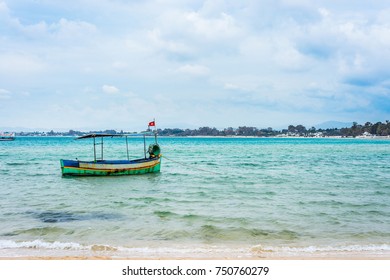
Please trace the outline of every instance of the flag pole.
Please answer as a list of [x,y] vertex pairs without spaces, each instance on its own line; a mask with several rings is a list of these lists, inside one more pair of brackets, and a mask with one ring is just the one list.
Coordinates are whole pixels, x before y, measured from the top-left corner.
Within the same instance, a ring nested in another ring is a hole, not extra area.
[[144,157],[146,160],[146,136],[144,133],[143,137],[144,143]]
[[155,117],[153,120],[155,127],[154,125],[155,131],[154,132],[155,138],[155,142],[157,145],[157,128],[155,120]]

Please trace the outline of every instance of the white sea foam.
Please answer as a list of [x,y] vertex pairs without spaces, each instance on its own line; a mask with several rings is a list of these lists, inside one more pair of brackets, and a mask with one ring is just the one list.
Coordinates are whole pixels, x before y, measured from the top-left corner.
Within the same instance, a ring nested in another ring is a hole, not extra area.
[[172,246],[141,246],[127,247],[98,244],[92,245],[85,245],[73,242],[49,242],[40,240],[24,241],[0,240],[0,248],[2,256],[68,256],[86,256],[101,255],[115,257],[175,257],[192,258],[215,257],[246,258],[257,255],[270,256],[312,256],[338,255],[340,256],[353,254],[376,255],[381,256],[386,255],[390,255],[390,244],[355,245],[335,246],[309,246],[303,247],[273,246],[264,246],[258,245],[252,248],[246,247],[241,247],[209,246],[205,245],[201,246],[192,245]]
[[166,246],[156,246],[156,244],[149,246],[138,246],[130,247],[106,245],[99,244],[91,245],[84,245],[73,242],[49,242],[40,240],[24,241],[0,240],[0,256],[6,257],[40,256],[83,256],[102,255],[114,257],[185,257],[197,257],[228,256],[233,256],[237,258],[250,256],[250,252],[249,248],[243,248],[237,247],[233,248],[221,246],[174,246],[170,247]]
[[[189,253],[193,252],[197,253],[218,252],[222,253],[225,252],[237,251],[241,249],[219,246],[214,246],[196,247],[186,246],[173,248],[171,247],[120,247],[122,246],[117,247],[109,245],[98,244],[92,245],[84,245],[73,242],[60,242],[58,241],[50,242],[39,240],[26,241],[0,240],[0,249],[15,249],[19,248],[30,249],[41,249],[64,250],[83,250],[106,251],[116,251],[129,252],[157,253],[176,252]],[[372,251],[377,252],[386,251],[390,251],[390,244],[384,244],[376,245],[360,245],[330,246],[309,246],[305,247],[271,246],[265,246],[259,245],[252,247],[252,252],[285,252],[298,253],[302,252],[306,253],[327,252],[368,252]],[[243,247],[241,251],[246,251]]]
[[371,245],[354,245],[332,246],[314,246],[300,247],[296,247],[280,246],[282,247],[264,246],[258,245],[252,248],[252,252],[257,253],[275,253],[288,254],[311,253],[363,253],[390,253],[390,244],[381,244],[379,245],[373,244]]
[[40,240],[27,241],[15,242],[17,241],[7,240],[0,240],[0,249],[16,249],[20,248],[23,249],[41,249],[64,250],[88,250],[92,247],[90,246],[84,246],[80,244],[73,242],[61,242],[57,241],[53,242],[48,242]]

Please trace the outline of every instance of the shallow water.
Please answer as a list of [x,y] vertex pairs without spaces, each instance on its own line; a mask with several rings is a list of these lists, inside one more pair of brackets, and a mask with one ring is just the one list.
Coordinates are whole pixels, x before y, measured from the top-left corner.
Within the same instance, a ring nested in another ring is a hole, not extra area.
[[[25,256],[107,255],[113,257],[148,256],[187,257],[196,256],[203,257],[214,256],[246,257],[276,254],[288,256],[305,253],[363,253],[390,256],[390,140],[350,139],[210,138],[159,138],[163,153],[161,173],[133,176],[75,178],[61,176],[59,158],[87,160],[93,158],[93,146],[90,140],[78,141],[64,137],[21,137],[14,141],[0,143],[0,195],[2,199],[0,210],[0,257]],[[126,147],[123,139],[106,140],[105,158],[126,159]],[[143,157],[143,141],[139,138],[129,138],[131,157]]]

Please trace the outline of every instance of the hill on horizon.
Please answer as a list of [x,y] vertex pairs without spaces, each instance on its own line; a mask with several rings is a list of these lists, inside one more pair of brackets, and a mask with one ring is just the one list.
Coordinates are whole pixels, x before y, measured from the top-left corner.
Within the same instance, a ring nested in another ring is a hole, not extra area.
[[333,128],[339,129],[343,128],[350,127],[353,125],[353,122],[346,122],[332,121],[329,121],[313,126],[317,129],[335,129]]

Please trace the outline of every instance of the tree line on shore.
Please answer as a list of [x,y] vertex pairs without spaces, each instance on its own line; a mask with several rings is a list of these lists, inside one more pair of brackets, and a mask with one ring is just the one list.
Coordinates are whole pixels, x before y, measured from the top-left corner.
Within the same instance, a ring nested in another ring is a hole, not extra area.
[[[221,130],[209,127],[202,127],[195,129],[166,128],[157,130],[160,136],[243,136],[262,137],[289,136],[312,137],[355,137],[363,135],[390,136],[390,121],[386,120],[384,123],[380,122],[375,123],[367,122],[363,125],[354,122],[351,127],[340,128],[318,129],[312,127],[308,129],[302,125],[289,125],[287,129],[275,130],[270,127],[261,129],[255,127],[243,126],[236,128],[229,127]],[[51,136],[80,136],[86,134],[86,132],[71,130],[67,132],[55,132],[52,130],[49,132],[23,132],[17,133],[17,136],[34,136],[38,135]],[[110,130],[103,131],[91,131],[87,133],[103,133],[116,134],[129,133],[129,132]]]
[[367,122],[363,125],[354,122],[351,127],[341,128],[317,129],[314,126],[308,129],[302,125],[289,125],[287,129],[275,130],[270,127],[265,129],[259,129],[255,127],[241,126],[237,128],[233,128],[231,127],[220,130],[208,127],[202,127],[198,129],[168,129],[158,130],[159,135],[164,136],[246,136],[269,137],[284,135],[289,136],[314,137],[312,136],[322,137],[320,136],[327,137],[335,136],[344,137],[355,137],[363,135],[390,136],[390,123],[388,120],[384,123],[380,122],[375,123]]

